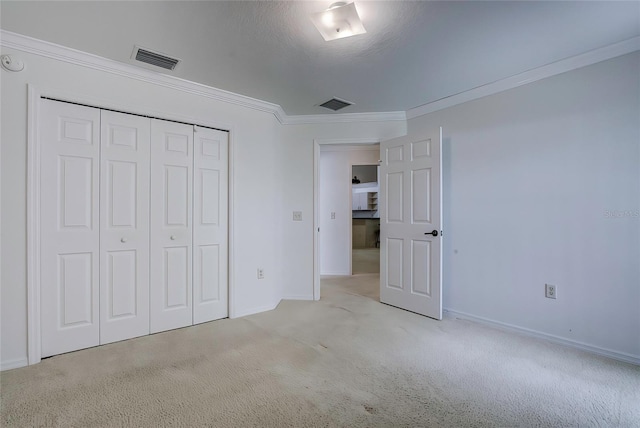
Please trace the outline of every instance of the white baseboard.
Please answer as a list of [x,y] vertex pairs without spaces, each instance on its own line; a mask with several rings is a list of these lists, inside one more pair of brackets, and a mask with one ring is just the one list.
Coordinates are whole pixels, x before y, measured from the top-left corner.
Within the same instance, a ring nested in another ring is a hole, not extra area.
[[310,301],[314,300],[313,298],[313,294],[306,294],[304,295],[287,295],[283,296],[282,300],[299,300]]
[[274,304],[257,307],[238,310],[233,317],[234,319],[259,313],[274,310],[279,304],[281,300],[277,300]]
[[25,358],[16,359],[7,361],[4,361],[0,363],[0,371],[10,370],[13,369],[28,366],[28,360],[25,356]]
[[551,342],[603,356],[631,364],[640,365],[640,356],[625,353],[595,346],[553,335],[522,327],[473,315],[445,308],[444,309],[445,312],[452,316],[498,328],[509,331],[520,333],[528,336],[546,340]]

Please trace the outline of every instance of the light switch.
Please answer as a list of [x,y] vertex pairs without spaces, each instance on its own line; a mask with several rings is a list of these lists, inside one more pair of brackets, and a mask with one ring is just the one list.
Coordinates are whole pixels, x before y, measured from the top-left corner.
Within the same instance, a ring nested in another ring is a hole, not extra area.
[[331,212],[331,219],[335,219],[336,218],[336,214],[335,212]]

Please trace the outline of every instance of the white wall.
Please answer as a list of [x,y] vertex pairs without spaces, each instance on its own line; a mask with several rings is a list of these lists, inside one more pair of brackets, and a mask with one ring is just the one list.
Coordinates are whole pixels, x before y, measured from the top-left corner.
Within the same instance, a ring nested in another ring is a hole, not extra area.
[[[444,126],[444,306],[451,310],[576,342],[638,360],[640,356],[640,148],[640,53],[634,53],[414,119],[409,121],[409,135],[416,135],[433,126]],[[557,285],[557,300],[545,299],[544,283]],[[609,217],[608,212],[618,213],[621,217]]]
[[[351,191],[352,165],[363,164],[377,164],[380,157],[379,145],[363,147],[353,147],[347,150],[343,147],[327,146],[321,146],[319,177],[319,209],[320,241],[320,274],[325,275],[351,275],[351,234],[352,216]],[[331,212],[336,212],[335,219],[331,219]]]

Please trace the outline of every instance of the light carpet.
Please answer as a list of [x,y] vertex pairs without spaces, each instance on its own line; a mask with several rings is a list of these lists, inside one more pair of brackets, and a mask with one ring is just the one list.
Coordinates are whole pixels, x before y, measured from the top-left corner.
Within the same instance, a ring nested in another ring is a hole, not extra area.
[[283,301],[276,310],[238,319],[213,322],[53,357],[33,366],[1,373],[1,425],[8,427],[47,426],[81,427],[108,426],[158,427],[163,426],[262,427],[360,427],[609,426],[640,427],[640,368],[543,341],[453,318],[437,321],[381,304],[377,300],[378,275],[358,275],[353,277],[324,279],[321,302]]
[[352,249],[352,274],[376,273],[380,272],[380,248],[364,248],[362,249]]

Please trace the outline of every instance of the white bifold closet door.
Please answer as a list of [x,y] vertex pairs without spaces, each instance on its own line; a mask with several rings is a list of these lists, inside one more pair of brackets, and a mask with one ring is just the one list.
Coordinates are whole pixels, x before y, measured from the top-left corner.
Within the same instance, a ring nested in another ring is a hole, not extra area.
[[103,344],[149,334],[149,248],[150,124],[148,118],[102,110],[101,114],[100,237],[100,343]]
[[152,120],[151,181],[151,333],[158,332],[227,317],[228,313],[228,177],[228,134],[222,131],[159,120]]
[[99,262],[100,241],[99,204],[100,110],[57,102],[44,100],[41,105],[40,148],[41,167],[40,172],[40,229],[41,336],[42,358],[53,355],[98,345],[100,328],[99,307]]
[[42,357],[53,355],[222,318],[228,316],[228,138],[227,132],[49,100],[42,100],[39,133],[40,155],[40,268]]
[[192,286],[192,240],[193,226],[192,222],[193,144],[193,126],[177,123],[152,119],[151,124],[151,222],[150,257],[152,269],[150,275],[150,327],[151,333],[193,325]]
[[194,127],[194,210],[193,217],[194,221],[193,242],[194,253],[193,268],[193,324],[228,317],[227,259],[228,219],[228,132],[198,127]]
[[41,286],[42,357],[149,334],[149,119],[48,100],[42,102],[41,153]]

